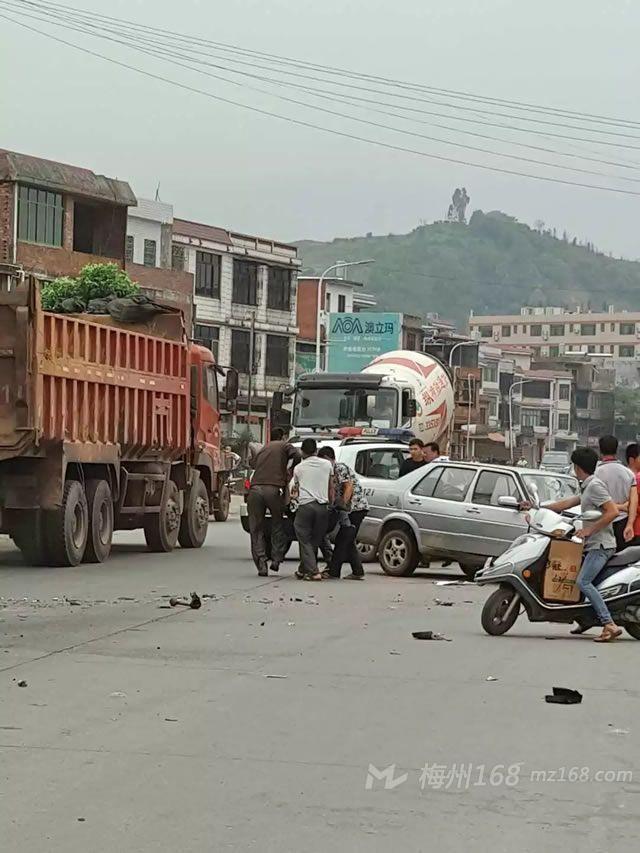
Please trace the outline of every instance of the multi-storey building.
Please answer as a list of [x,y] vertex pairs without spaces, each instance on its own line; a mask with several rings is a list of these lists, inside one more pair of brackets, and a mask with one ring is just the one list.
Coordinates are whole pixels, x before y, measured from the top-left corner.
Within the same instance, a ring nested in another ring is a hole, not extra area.
[[237,414],[226,416],[227,432],[247,423],[257,438],[264,439],[269,397],[274,391],[283,389],[293,382],[295,360],[297,271],[300,265],[295,247],[267,239],[235,233],[213,226],[174,218],[173,225],[172,264],[174,269],[184,269],[194,275],[194,338],[211,348],[220,365],[237,369],[240,375],[240,393]]
[[595,313],[578,310],[570,312],[558,307],[523,307],[518,315],[472,315],[469,322],[471,335],[480,340],[497,344],[510,344],[530,347],[535,356],[557,358],[568,351],[583,350],[589,354],[602,354],[616,360],[627,360],[640,358],[640,312],[615,311],[611,305],[607,312]]

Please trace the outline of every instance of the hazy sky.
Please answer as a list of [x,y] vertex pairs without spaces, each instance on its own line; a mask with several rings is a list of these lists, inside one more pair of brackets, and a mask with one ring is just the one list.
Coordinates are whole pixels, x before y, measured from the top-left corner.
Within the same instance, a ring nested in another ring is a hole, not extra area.
[[[256,114],[163,84],[59,45],[0,19],[1,117],[0,146],[84,166],[128,180],[138,195],[152,197],[159,181],[161,199],[173,203],[176,215],[285,240],[408,231],[420,221],[443,217],[454,186],[466,185],[473,208],[500,209],[530,223],[538,219],[616,254],[640,258],[638,241],[640,198],[533,181],[378,148]],[[429,85],[638,121],[640,3],[629,0],[538,0],[533,4],[508,0],[268,0],[181,0],[74,0],[77,7],[250,48]],[[230,98],[337,129],[448,156],[592,182],[614,183],[640,191],[640,185],[559,171],[497,158],[353,123],[198,75],[86,36],[55,30],[56,34],[130,63]],[[554,157],[371,114],[370,120],[525,156]],[[582,153],[588,148],[582,143],[521,135],[527,142]],[[595,155],[640,164],[640,151],[599,148]],[[574,165],[604,172],[617,169],[575,160]],[[624,141],[640,147],[640,127],[627,131],[638,138]],[[508,132],[476,126],[478,131],[505,136]],[[366,115],[343,105],[333,108],[362,116]]]

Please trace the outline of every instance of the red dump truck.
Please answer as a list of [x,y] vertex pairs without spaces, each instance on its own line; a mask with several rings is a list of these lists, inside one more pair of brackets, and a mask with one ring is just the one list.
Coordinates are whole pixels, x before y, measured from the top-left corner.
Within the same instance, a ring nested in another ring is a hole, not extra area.
[[[188,343],[180,314],[160,314],[142,326],[123,326],[104,316],[51,314],[41,308],[38,281],[4,268],[0,275],[0,530],[12,537],[28,562],[43,565],[78,565],[81,561],[102,562],[110,553],[113,530],[142,528],[150,551],[169,552],[179,543],[184,548],[199,548],[205,540],[210,514],[225,521],[229,510],[228,476],[231,461],[221,449],[218,385],[219,370],[209,349]],[[237,373],[227,378],[227,396],[237,395]]]

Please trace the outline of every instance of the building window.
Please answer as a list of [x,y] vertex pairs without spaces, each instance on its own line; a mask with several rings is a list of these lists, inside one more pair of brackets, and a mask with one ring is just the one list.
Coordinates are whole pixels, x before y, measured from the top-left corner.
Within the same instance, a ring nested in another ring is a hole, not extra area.
[[407,332],[407,349],[415,352],[416,344],[416,339],[415,332]]
[[550,326],[550,335],[553,337],[557,337],[564,336],[565,332],[565,324],[554,324]]
[[587,324],[583,323],[580,327],[580,334],[584,336],[594,336],[596,333],[596,323],[591,323]]
[[564,431],[569,431],[569,414],[559,414],[558,419],[558,429]]
[[248,374],[250,362],[250,332],[245,330],[233,329],[231,339],[231,366],[241,373]]
[[208,325],[196,323],[194,327],[194,338],[197,343],[208,348],[213,354],[216,361],[218,360],[219,348],[219,338],[220,328]]
[[291,270],[277,267],[269,267],[268,274],[267,308],[275,310],[290,311],[291,281]]
[[498,400],[494,398],[489,400],[488,413],[490,418],[496,418],[498,414]]
[[266,374],[270,376],[288,377],[289,373],[289,338],[284,336],[276,335],[267,335],[266,344]]
[[605,324],[603,323],[601,323],[600,328],[601,332],[604,332],[605,330]]
[[547,400],[551,398],[550,389],[550,382],[539,380],[529,380],[524,384],[522,394],[526,397],[532,399],[543,399]]
[[559,346],[555,345],[557,346],[550,346],[549,349],[549,357],[552,358],[558,358],[559,356]]
[[61,194],[20,185],[18,192],[18,240],[52,246],[62,246],[63,198]]
[[587,349],[588,353],[592,354],[596,352],[596,348],[595,345],[588,345]]
[[327,313],[331,313],[331,294],[327,292],[325,298],[325,309]]
[[621,358],[631,358],[635,356],[635,347],[632,345],[620,345],[618,349],[620,359]]
[[482,367],[482,378],[484,383],[498,383],[498,367],[494,365]]
[[220,298],[220,272],[221,260],[220,256],[209,252],[196,251],[196,258],[195,291],[197,295],[218,299]]
[[338,312],[345,312],[346,308],[346,296],[344,295],[338,295]]
[[173,243],[172,246],[172,260],[171,258],[172,269],[182,271],[185,269],[185,247],[182,245]]
[[549,414],[548,410],[532,409],[521,409],[521,426],[528,427],[542,426],[547,427],[549,426]]
[[615,323],[611,323],[610,326],[610,331],[613,332],[615,331]]
[[134,250],[135,240],[133,235],[126,235],[125,248],[125,261],[128,263],[133,263],[134,259]]
[[155,240],[144,239],[144,249],[143,262],[145,266],[156,266],[156,251],[157,245]]
[[518,327],[517,325],[513,325],[513,332],[515,336],[518,332]]
[[492,338],[493,330],[492,326],[486,325],[478,326],[478,330],[480,337],[485,338]]
[[530,325],[530,336],[535,337],[542,337],[542,325],[538,324]]
[[238,304],[253,305],[257,305],[257,278],[258,268],[257,264],[247,261],[234,259],[233,264],[233,286],[232,301]]
[[511,335],[511,326],[507,325],[505,325],[501,327],[501,333],[502,337],[510,337]]
[[635,323],[620,323],[620,335],[635,335]]
[[559,385],[558,396],[559,400],[563,400],[566,401],[570,400],[570,385],[565,383]]

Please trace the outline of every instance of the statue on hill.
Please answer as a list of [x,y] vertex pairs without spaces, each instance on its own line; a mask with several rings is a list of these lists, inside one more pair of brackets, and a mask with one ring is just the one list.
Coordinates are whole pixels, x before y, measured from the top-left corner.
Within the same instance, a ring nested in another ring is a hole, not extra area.
[[455,189],[452,198],[452,202],[449,206],[447,214],[447,221],[453,223],[466,224],[466,210],[470,200],[465,187]]

